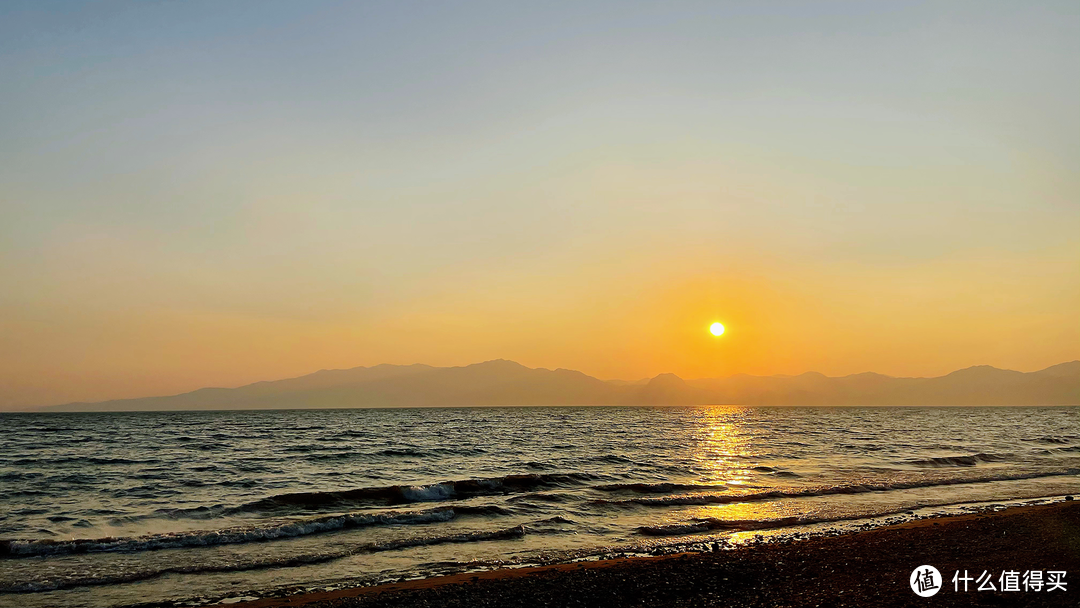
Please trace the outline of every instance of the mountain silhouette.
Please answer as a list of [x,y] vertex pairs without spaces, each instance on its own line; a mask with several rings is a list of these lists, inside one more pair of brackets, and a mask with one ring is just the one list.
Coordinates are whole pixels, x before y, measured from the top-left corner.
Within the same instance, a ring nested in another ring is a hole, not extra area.
[[531,368],[503,359],[457,367],[435,367],[424,365],[381,365],[340,370],[324,370],[296,378],[260,382],[236,388],[206,388],[177,395],[58,405],[38,409],[42,411],[104,411],[269,409],[531,405],[679,405],[706,404],[785,405],[1080,405],[1080,361],[1074,361],[1027,373],[978,365],[933,378],[897,378],[869,372],[833,378],[812,371],[796,376],[754,376],[742,374],[724,378],[686,380],[668,372],[642,382],[603,381],[574,370]]

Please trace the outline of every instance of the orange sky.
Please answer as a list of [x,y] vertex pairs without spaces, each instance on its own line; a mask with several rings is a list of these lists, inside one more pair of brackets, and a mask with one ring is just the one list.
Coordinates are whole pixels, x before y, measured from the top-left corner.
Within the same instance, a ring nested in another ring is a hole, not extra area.
[[[64,316],[64,323],[4,325],[4,332],[20,341],[20,359],[4,361],[5,379],[28,403],[180,392],[207,385],[231,386],[253,381],[298,375],[316,370],[391,362],[460,365],[501,357],[538,367],[569,367],[603,378],[636,379],[669,371],[688,377],[820,371],[833,376],[872,370],[897,375],[937,375],[975,363],[1029,371],[1076,358],[1080,334],[1069,319],[1080,297],[1066,262],[1035,275],[1027,262],[959,258],[895,268],[887,277],[874,266],[849,261],[824,268],[790,263],[783,267],[711,268],[675,260],[639,259],[631,266],[583,266],[573,274],[506,273],[495,284],[439,281],[426,293],[413,294],[408,302],[390,301],[355,314],[342,308],[322,314],[261,315],[187,308],[127,308],[103,294],[99,306],[38,313]],[[712,320],[723,321],[728,331],[718,339],[706,331]]]
[[[0,16],[0,39],[14,41],[0,68],[6,87],[0,144],[0,408],[173,393],[385,362],[461,365],[497,358],[630,381],[668,371],[688,377],[786,373],[937,375],[979,363],[1029,371],[1080,357],[1080,47],[1076,3],[1045,2],[969,12],[880,2],[854,11],[824,11],[809,5],[764,12],[758,4],[687,5],[670,14],[653,7],[508,8],[501,14],[396,7],[310,11],[300,6],[215,16],[181,4],[122,9],[87,20],[52,10]],[[706,331],[715,320],[729,329],[720,339]]]

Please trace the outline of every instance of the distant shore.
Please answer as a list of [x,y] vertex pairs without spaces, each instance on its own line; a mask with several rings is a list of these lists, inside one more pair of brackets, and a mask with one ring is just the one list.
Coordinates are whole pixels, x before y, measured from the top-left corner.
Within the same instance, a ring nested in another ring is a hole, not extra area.
[[235,388],[204,388],[176,395],[108,400],[92,403],[79,402],[35,408],[36,412],[260,410],[444,407],[593,406],[737,405],[748,406],[1074,406],[1080,403],[1080,359],[1031,372],[1005,370],[983,365],[955,371],[943,376],[924,378],[893,377],[869,372],[832,378],[813,371],[798,375],[753,376],[742,374],[721,378],[684,379],[668,372],[640,382],[605,381],[574,370],[533,368],[502,359],[458,367],[435,367],[424,365],[381,365],[340,370],[324,370],[296,378],[255,383]]
[[[995,512],[932,518],[840,536],[743,547],[726,551],[609,560],[455,575],[398,583],[229,604],[233,608],[272,608],[299,606],[310,608],[383,607],[616,606],[896,606],[1080,606],[1080,501],[1044,505],[1017,507]],[[942,574],[942,589],[932,598],[919,598],[909,587],[910,572],[922,565],[934,565]],[[1030,570],[1043,572],[1043,590],[1002,591],[999,577],[1008,570],[1023,574]],[[997,591],[977,591],[978,582],[971,580],[968,592],[954,590],[953,575],[966,570],[974,580],[987,570]],[[1049,571],[1065,571],[1066,591],[1045,589]]]

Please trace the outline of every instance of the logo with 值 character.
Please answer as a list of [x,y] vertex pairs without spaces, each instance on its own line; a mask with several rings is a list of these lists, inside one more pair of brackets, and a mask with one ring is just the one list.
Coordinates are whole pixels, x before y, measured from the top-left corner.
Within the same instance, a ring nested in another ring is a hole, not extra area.
[[915,569],[910,576],[909,583],[913,591],[921,597],[931,597],[940,591],[942,586],[942,577],[939,571],[935,567],[928,565],[922,565]]

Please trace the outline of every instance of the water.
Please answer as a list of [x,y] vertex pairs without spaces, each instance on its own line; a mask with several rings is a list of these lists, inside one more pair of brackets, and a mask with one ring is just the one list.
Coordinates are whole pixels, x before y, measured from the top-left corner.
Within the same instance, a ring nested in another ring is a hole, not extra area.
[[470,566],[536,563],[618,549],[646,548],[687,535],[709,537],[866,519],[918,508],[1080,493],[1080,407],[825,408],[702,406],[698,407],[596,407],[38,414],[0,414],[0,606],[98,606],[196,598],[217,599],[282,588],[321,588],[451,571]]

